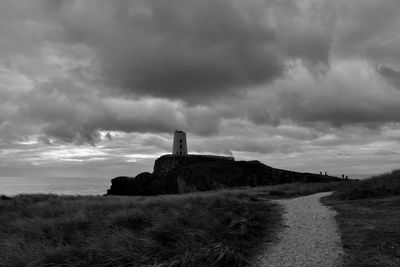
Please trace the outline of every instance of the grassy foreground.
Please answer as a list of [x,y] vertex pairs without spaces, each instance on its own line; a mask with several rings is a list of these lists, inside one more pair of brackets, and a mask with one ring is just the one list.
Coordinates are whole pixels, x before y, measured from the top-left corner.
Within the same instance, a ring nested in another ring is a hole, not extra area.
[[0,266],[52,266],[56,265],[69,266],[247,266],[255,248],[262,243],[265,237],[272,238],[281,218],[279,209],[276,205],[263,201],[258,201],[252,194],[229,192],[203,193],[154,197],[81,197],[46,195],[25,195],[12,198],[0,197]]
[[345,258],[345,266],[400,266],[400,171],[394,171],[394,172],[358,182],[351,183],[338,189],[332,197],[322,200],[327,204],[333,207],[338,213],[336,217],[341,235],[342,244],[346,253]]

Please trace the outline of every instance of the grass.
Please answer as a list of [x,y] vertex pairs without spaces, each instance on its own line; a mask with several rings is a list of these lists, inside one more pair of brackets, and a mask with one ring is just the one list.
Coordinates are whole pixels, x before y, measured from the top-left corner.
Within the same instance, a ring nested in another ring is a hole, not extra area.
[[333,191],[339,188],[343,184],[348,184],[347,180],[342,182],[313,183],[291,183],[283,184],[268,186],[250,187],[234,188],[227,188],[222,191],[226,192],[245,193],[252,196],[270,199],[290,198],[304,196],[313,194],[321,192],[326,192]]
[[254,191],[260,196],[271,198],[290,198],[309,195],[321,192],[326,192],[333,191],[340,187],[342,183],[348,183],[346,182],[329,182],[327,183],[293,183],[283,184],[272,186],[255,188]]
[[281,217],[279,208],[274,204],[264,201],[259,201],[253,194],[240,192],[214,192],[152,197],[98,197],[42,195],[23,195],[11,198],[0,197],[0,266],[176,266],[248,266],[256,248],[266,239],[271,239],[278,228]]
[[400,195],[400,170],[396,170],[392,172],[373,177],[372,178],[360,181],[352,182],[346,186],[340,187],[335,193],[335,197],[339,199],[361,199],[382,197],[386,197]]
[[339,188],[332,197],[324,198],[323,202],[333,207],[338,212],[336,219],[340,230],[342,243],[345,251],[345,266],[400,266],[400,171],[394,171],[391,173],[385,174],[361,181],[352,183]]
[[254,255],[266,240],[273,240],[281,226],[280,222],[282,210],[276,205],[264,200],[267,198],[288,198],[335,190],[344,182],[330,183],[296,183],[250,188],[228,189],[212,192],[205,192],[182,195],[168,195],[153,197],[119,197],[115,196],[101,197],[78,196],[36,195],[23,195],[11,198],[7,197],[0,197],[0,266],[181,266],[249,266]]

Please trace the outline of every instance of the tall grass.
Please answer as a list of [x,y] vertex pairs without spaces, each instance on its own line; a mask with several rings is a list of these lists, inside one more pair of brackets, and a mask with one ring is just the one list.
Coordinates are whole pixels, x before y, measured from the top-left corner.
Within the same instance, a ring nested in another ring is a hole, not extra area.
[[386,266],[390,267],[400,266],[400,208],[400,169],[393,172],[377,176],[364,180],[351,182],[345,185],[339,187],[333,196],[323,199],[323,202],[333,207],[338,213],[335,218],[339,226],[343,246],[345,253],[343,266]]
[[333,191],[342,186],[348,184],[348,181],[338,181],[340,182],[302,183],[290,183],[264,186],[252,187],[230,188],[225,188],[219,192],[243,193],[257,198],[268,199],[291,198],[309,195],[321,192],[326,192]]
[[279,207],[264,201],[259,201],[250,194],[230,192],[200,193],[176,196],[144,197],[82,197],[47,195],[23,195],[11,198],[0,198],[0,266],[180,266],[248,266],[254,248],[263,241],[264,236],[272,237],[280,219]]
[[259,196],[264,196],[270,198],[289,198],[302,196],[309,195],[321,192],[327,192],[335,190],[343,184],[347,184],[347,180],[342,182],[338,182],[316,183],[293,183],[283,184],[261,188],[255,188],[255,190],[259,192]]
[[356,182],[352,182],[344,186],[339,187],[333,196],[339,199],[361,199],[383,197],[393,196],[400,195],[400,170],[395,170],[390,173],[384,174],[367,179]]

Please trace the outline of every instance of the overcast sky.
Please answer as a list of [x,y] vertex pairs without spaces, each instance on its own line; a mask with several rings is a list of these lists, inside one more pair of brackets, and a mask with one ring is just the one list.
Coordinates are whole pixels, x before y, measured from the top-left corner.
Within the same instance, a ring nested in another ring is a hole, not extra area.
[[131,175],[152,170],[154,159],[163,154],[171,153],[173,131],[179,129],[187,132],[189,153],[232,155],[239,159],[257,159],[270,166],[300,171],[343,173],[381,173],[400,167],[400,0],[162,0],[1,0],[0,5],[0,176],[70,176],[113,177],[119,175]]

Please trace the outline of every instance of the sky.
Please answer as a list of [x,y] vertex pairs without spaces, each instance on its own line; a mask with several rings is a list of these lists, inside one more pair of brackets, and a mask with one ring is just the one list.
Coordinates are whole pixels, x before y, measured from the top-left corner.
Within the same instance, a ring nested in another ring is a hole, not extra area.
[[133,176],[142,171],[152,171],[154,160],[161,155],[171,153],[173,131],[177,129],[187,132],[189,153],[228,155],[240,160],[257,160],[274,167],[307,172],[327,171],[332,174],[381,173],[400,168],[400,0],[175,0],[1,0],[0,5],[0,176],[15,177],[114,177],[120,175]]

